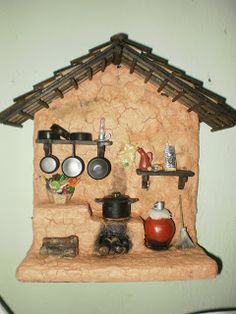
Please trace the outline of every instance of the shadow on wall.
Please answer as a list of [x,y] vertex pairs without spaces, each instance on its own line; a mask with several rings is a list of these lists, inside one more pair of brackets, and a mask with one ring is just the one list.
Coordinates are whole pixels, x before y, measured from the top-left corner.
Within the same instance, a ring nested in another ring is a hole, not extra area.
[[224,308],[220,309],[206,310],[199,312],[192,312],[187,314],[202,314],[206,313],[205,314],[209,313],[222,314],[236,314],[236,308]]
[[14,314],[14,313],[5,302],[0,295],[0,314]]
[[123,194],[125,194],[127,189],[127,179],[125,171],[122,167],[119,167],[116,163],[114,166],[113,164],[112,181],[112,187],[110,191],[108,192],[110,193],[118,191],[122,193]]
[[[223,267],[223,263],[220,257],[217,256],[209,252],[203,247],[199,244],[198,244],[204,251],[206,254],[208,256],[213,259],[216,263],[218,268],[218,270],[217,274],[219,275],[222,271]],[[208,313],[207,311],[206,313]]]

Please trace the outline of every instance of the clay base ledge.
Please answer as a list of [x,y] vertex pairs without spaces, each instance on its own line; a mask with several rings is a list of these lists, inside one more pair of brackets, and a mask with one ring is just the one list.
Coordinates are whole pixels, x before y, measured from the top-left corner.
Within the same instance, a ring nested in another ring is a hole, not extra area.
[[218,268],[216,262],[206,255],[202,249],[198,247],[193,249],[178,250],[173,247],[167,251],[152,251],[147,249],[141,254],[131,254],[115,257],[85,256],[78,256],[72,259],[68,259],[55,257],[43,257],[30,250],[25,258],[18,268],[16,275],[18,280],[28,282],[108,282],[131,281],[156,281],[179,280],[207,279],[216,277]]

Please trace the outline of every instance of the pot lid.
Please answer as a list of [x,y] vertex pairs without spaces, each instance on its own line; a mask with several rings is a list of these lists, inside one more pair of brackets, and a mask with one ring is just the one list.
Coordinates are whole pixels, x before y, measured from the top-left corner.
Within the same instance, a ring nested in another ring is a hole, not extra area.
[[125,195],[120,192],[116,191],[108,195],[103,197],[102,199],[98,199],[104,202],[127,202],[131,200],[133,200],[127,195]]

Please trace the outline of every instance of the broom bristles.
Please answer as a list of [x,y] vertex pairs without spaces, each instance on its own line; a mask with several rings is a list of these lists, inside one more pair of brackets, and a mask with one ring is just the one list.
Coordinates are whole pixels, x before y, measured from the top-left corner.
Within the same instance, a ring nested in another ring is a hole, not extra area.
[[194,248],[195,246],[195,245],[191,239],[187,231],[186,227],[182,227],[184,228],[181,228],[178,239],[175,245],[175,246],[177,249]]

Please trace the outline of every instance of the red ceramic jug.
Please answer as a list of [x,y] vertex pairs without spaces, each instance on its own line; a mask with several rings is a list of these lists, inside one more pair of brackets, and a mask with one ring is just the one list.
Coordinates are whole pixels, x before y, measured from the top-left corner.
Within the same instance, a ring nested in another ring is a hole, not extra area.
[[137,147],[137,152],[139,152],[140,156],[139,169],[146,170],[152,167],[152,162],[153,156],[152,152],[150,152],[146,153],[143,148],[139,147]]
[[164,202],[156,202],[153,206],[149,213],[149,217],[146,220],[144,225],[145,231],[145,245],[149,248],[157,250],[167,249],[174,235],[175,231],[175,226],[174,222],[171,217],[171,213],[166,209],[164,207]]

